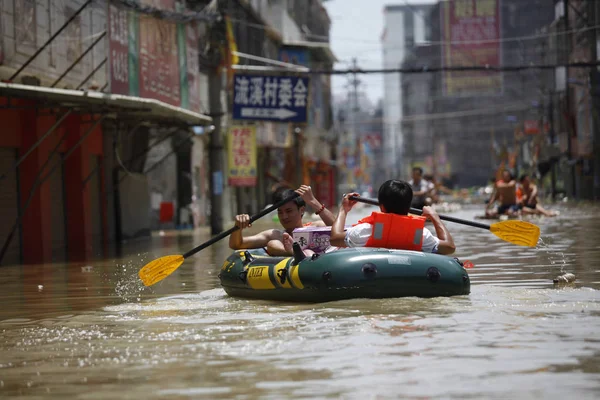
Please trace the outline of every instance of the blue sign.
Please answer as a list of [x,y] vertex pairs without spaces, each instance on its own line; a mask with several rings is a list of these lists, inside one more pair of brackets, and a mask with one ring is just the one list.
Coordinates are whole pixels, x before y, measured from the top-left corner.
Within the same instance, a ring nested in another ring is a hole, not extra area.
[[217,172],[213,172],[213,194],[218,196],[223,194],[223,176],[222,171],[215,171]]
[[234,80],[233,119],[242,120],[260,120],[284,122],[307,123],[307,106],[309,98],[309,77],[271,76],[236,74]]
[[309,67],[309,60],[308,51],[303,48],[290,48],[289,47],[280,49],[279,54],[279,60],[283,62],[302,66]]

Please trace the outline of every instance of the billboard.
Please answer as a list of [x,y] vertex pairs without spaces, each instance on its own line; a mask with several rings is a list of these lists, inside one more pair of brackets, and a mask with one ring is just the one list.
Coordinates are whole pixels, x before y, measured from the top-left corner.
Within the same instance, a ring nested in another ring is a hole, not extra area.
[[[172,105],[187,108],[199,113],[201,107],[199,62],[198,57],[200,28],[197,22],[190,22],[186,24],[179,24],[147,14],[137,13],[120,6],[116,1],[110,1],[108,10],[110,93],[137,96],[159,100]],[[142,0],[142,5],[175,12],[175,0]]]
[[[442,56],[442,66],[447,67],[474,66],[500,66],[502,58],[501,43],[501,35],[500,0],[449,0],[440,5],[441,18]],[[501,72],[493,71],[444,71],[443,76],[443,93],[447,96],[458,96],[492,94],[501,94],[503,85],[503,77]]]
[[[185,26],[186,40],[185,44],[186,52],[185,62],[187,77],[187,82],[182,84],[182,106],[186,107],[193,111],[198,112],[202,111],[201,110],[200,77],[199,54],[199,30],[198,23],[194,22],[190,22]],[[183,104],[184,100],[183,91],[187,91],[187,104]]]
[[[180,85],[177,32],[177,24],[168,20],[140,14],[139,19],[139,45],[140,87],[140,97],[153,98],[178,107],[181,101],[180,96]],[[163,0],[161,4],[162,8],[168,11],[174,11],[174,1]],[[142,5],[152,6],[152,0],[143,0]]]
[[228,184],[231,186],[255,186],[257,181],[257,161],[256,138],[256,128],[253,126],[233,126],[229,129],[228,136]]

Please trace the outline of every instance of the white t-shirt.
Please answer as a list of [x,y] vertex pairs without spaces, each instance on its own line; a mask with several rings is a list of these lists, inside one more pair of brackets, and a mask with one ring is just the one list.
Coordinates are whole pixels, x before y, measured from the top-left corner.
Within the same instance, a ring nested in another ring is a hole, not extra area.
[[[368,223],[362,223],[350,228],[346,232],[345,241],[346,247],[364,247],[371,235],[372,231],[372,225]],[[437,253],[440,240],[432,234],[427,228],[423,228],[423,234],[422,251],[429,253]]]
[[427,181],[423,179],[421,179],[419,183],[417,184],[416,185],[412,179],[408,182],[414,192],[425,192],[425,194],[417,196],[415,195],[414,194],[413,201],[417,199],[421,202],[424,202],[427,196],[428,191],[431,189],[430,183]]

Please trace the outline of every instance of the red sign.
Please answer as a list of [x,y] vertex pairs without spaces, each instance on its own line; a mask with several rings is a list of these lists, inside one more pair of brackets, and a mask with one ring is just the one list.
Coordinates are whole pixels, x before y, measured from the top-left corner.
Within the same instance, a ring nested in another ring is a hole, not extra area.
[[538,121],[536,120],[525,120],[524,123],[524,133],[527,134],[538,134],[539,132],[539,128]]
[[373,149],[377,149],[381,147],[382,143],[382,138],[380,133],[369,133],[364,137],[364,141],[369,144],[370,148]]
[[[475,66],[493,66],[497,67],[501,65],[501,42],[500,0],[449,0],[441,4],[442,38],[442,58],[444,67]],[[496,94],[502,92],[503,79],[501,72],[493,71],[444,71],[443,86],[444,94],[448,96],[479,94]]]
[[109,51],[110,73],[110,83],[111,93],[116,94],[123,94],[128,95],[129,93],[128,46],[129,39],[128,22],[128,12],[110,3],[109,8]]
[[[177,25],[173,22],[144,15],[140,15],[139,19],[140,39],[139,57],[140,67],[140,96],[159,100],[172,105],[180,106],[180,83],[177,40]],[[163,0],[158,3],[162,8],[171,11],[174,7],[174,1]],[[144,4],[154,6],[152,0],[145,0]]]

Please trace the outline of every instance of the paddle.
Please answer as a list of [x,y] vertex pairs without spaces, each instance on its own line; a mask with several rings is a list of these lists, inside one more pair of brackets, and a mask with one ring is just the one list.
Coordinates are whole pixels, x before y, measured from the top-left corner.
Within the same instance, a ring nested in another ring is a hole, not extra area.
[[[151,286],[165,278],[173,272],[183,263],[185,259],[228,236],[239,228],[235,226],[224,232],[223,232],[182,255],[170,255],[161,257],[152,261],[144,266],[139,272],[139,276],[145,286]],[[250,224],[257,220],[280,207],[299,196],[296,192],[294,195],[290,196],[271,206],[263,210],[250,218]]]
[[[440,219],[460,224],[488,230],[504,241],[523,246],[533,247],[537,244],[540,234],[540,230],[538,226],[527,221],[515,220],[511,220],[503,221],[488,225],[472,221],[464,220],[444,215],[439,215]],[[376,200],[354,196],[350,196],[350,199],[364,203],[379,206],[379,202]],[[410,208],[410,212],[421,216],[422,210],[414,208]]]

